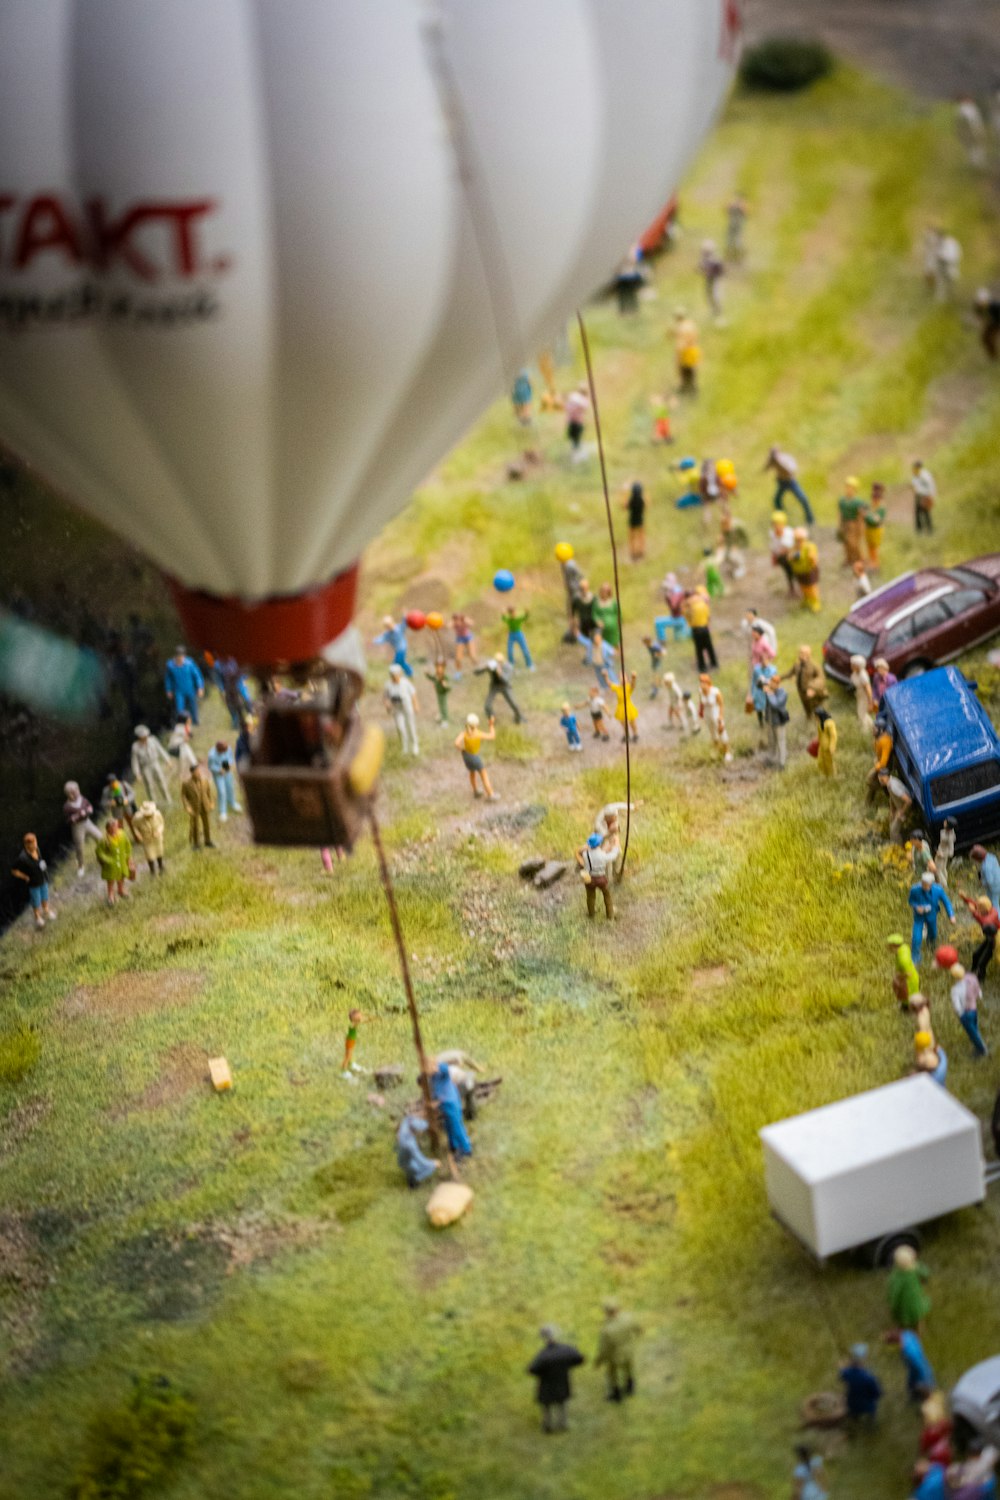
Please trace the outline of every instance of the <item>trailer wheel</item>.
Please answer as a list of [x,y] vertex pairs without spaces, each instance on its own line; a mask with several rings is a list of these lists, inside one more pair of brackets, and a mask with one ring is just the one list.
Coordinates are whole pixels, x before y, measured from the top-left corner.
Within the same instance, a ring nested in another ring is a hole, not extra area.
[[890,1268],[896,1250],[902,1246],[907,1246],[918,1252],[921,1247],[921,1237],[918,1229],[907,1229],[887,1235],[871,1244],[871,1263],[874,1268]]

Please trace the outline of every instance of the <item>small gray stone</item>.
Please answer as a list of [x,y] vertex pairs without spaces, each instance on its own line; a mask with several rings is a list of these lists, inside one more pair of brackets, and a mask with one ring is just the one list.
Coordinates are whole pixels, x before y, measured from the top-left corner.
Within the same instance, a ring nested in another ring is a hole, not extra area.
[[562,878],[568,868],[568,863],[559,861],[549,861],[544,863],[542,867],[534,877],[533,883],[536,888],[545,889],[551,886]]
[[404,1069],[402,1065],[385,1065],[375,1069],[373,1075],[375,1083],[380,1090],[396,1087],[404,1081]]
[[528,879],[533,877],[543,870],[547,863],[545,859],[540,857],[532,857],[523,861],[519,867],[519,874],[521,878]]

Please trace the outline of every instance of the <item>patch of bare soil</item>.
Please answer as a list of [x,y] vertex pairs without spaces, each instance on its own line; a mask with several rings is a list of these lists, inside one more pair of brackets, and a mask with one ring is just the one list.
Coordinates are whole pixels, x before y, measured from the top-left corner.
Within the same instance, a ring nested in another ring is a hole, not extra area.
[[227,1275],[260,1263],[267,1263],[288,1250],[312,1248],[331,1233],[339,1232],[338,1226],[331,1220],[305,1216],[279,1220],[270,1218],[264,1212],[247,1212],[230,1224],[208,1225],[204,1232],[228,1254]]
[[730,979],[730,970],[728,964],[702,967],[691,970],[689,976],[689,987],[691,991],[698,993],[713,991],[722,987]]
[[119,1116],[140,1111],[150,1111],[174,1104],[208,1081],[207,1052],[191,1043],[183,1043],[170,1048],[163,1056],[159,1075],[139,1094],[125,1101],[114,1113]]
[[0,1121],[0,1159],[16,1152],[51,1110],[51,1103],[46,1099],[40,1096],[26,1100],[8,1112]]
[[203,975],[198,971],[183,969],[165,969],[151,973],[120,973],[96,985],[77,986],[63,1002],[62,1012],[66,1017],[96,1016],[121,1019],[143,1014],[170,1006],[188,1004],[199,997],[203,983]]
[[438,1235],[430,1243],[430,1249],[419,1259],[416,1269],[417,1284],[422,1291],[430,1292],[449,1277],[461,1270],[467,1259],[467,1252],[462,1239],[456,1236],[446,1237]]

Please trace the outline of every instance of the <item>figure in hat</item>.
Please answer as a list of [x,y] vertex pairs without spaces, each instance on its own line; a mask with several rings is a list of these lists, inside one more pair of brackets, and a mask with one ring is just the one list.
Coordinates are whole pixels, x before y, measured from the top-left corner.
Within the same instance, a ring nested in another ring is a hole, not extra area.
[[152,799],[142,802],[133,819],[133,832],[142,846],[151,875],[165,873],[163,856],[165,827],[163,815]]
[[943,905],[953,926],[956,920],[953,908],[947,893],[936,881],[932,871],[925,871],[919,882],[910,888],[908,900],[914,914],[911,941],[911,949],[914,963],[919,967],[924,934],[932,946],[937,943],[937,915],[939,907]]
[[589,836],[584,846],[576,852],[576,859],[581,871],[581,878],[585,887],[587,915],[592,919],[596,910],[596,898],[599,890],[603,898],[606,920],[613,920],[615,915],[611,882],[611,877],[620,849],[617,837],[613,835],[608,845],[599,833],[594,832]]

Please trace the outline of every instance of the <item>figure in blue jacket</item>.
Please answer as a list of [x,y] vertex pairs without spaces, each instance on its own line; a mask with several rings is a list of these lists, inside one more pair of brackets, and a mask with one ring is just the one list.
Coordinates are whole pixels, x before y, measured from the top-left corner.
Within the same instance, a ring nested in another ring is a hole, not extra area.
[[954,924],[956,919],[953,908],[947,893],[941,885],[936,882],[932,872],[926,870],[919,883],[910,888],[908,899],[914,914],[911,941],[911,950],[914,964],[920,966],[922,942],[925,931],[931,945],[937,943],[937,915],[939,906],[943,904],[950,920]]
[[935,1376],[924,1351],[919,1336],[912,1330],[906,1329],[901,1332],[899,1340],[900,1353],[906,1370],[908,1394],[913,1401],[923,1400],[936,1386]]
[[166,695],[173,705],[175,716],[190,714],[193,724],[198,725],[198,702],[204,695],[204,680],[198,667],[187,655],[183,645],[179,645],[165,669],[164,684]]
[[390,646],[394,653],[391,664],[399,666],[408,678],[413,678],[413,671],[407,659],[407,626],[405,620],[396,623],[390,614],[383,618],[383,630],[374,640],[373,644]]
[[438,1162],[425,1156],[417,1139],[417,1134],[426,1132],[428,1128],[426,1121],[419,1116],[407,1114],[401,1121],[396,1137],[396,1150],[397,1162],[404,1173],[409,1187],[413,1189],[432,1176],[439,1166]]
[[230,811],[241,812],[242,808],[237,799],[233,769],[234,763],[234,756],[227,742],[219,740],[208,753],[207,760],[208,769],[215,783],[220,822],[225,822]]
[[471,1156],[472,1146],[464,1126],[461,1098],[457,1087],[451,1077],[447,1066],[443,1061],[431,1075],[431,1093],[439,1107],[451,1150],[458,1155]]

